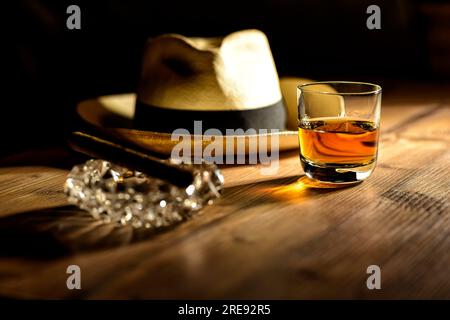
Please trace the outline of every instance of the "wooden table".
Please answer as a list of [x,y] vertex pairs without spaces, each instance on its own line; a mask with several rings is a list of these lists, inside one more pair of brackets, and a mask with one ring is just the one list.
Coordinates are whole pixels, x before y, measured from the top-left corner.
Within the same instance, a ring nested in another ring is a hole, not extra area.
[[[368,181],[353,187],[338,189],[314,188],[303,179],[296,151],[282,155],[279,174],[271,177],[261,176],[256,165],[224,168],[226,188],[223,198],[204,210],[202,214],[165,232],[144,236],[134,233],[130,228],[101,224],[82,211],[67,205],[62,188],[69,166],[67,154],[63,149],[32,151],[4,159],[0,172],[0,296],[19,298],[321,298],[450,298],[450,106],[449,87],[418,87],[401,88],[388,93],[383,102],[381,146],[377,168]],[[73,264],[80,266],[82,290],[68,290],[66,286],[66,267]],[[381,290],[367,290],[367,267],[374,264],[381,267]]]

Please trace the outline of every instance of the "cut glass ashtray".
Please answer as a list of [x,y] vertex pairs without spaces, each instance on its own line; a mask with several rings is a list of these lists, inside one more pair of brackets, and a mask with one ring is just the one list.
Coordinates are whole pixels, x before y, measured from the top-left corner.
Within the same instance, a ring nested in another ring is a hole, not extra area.
[[68,197],[69,202],[91,213],[94,218],[109,222],[115,222],[125,225],[129,224],[135,228],[141,228],[154,229],[171,225],[188,218],[220,196],[224,181],[223,176],[217,166],[205,163],[200,165],[180,164],[182,166],[188,166],[194,173],[193,183],[184,189],[162,180],[148,176],[143,173],[126,168],[104,160],[91,160],[82,164],[74,166],[69,174],[65,183],[64,190]]

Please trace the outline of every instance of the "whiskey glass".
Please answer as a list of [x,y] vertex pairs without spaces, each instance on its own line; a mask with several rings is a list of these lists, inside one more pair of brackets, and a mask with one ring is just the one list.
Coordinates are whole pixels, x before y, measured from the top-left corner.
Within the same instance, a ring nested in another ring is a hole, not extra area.
[[298,115],[298,130],[300,149],[300,161],[306,176],[320,182],[335,184],[351,184],[361,182],[371,175],[375,167],[377,158],[380,122],[381,94],[382,90],[379,85],[369,83],[342,81],[327,81],[302,84],[297,87]]

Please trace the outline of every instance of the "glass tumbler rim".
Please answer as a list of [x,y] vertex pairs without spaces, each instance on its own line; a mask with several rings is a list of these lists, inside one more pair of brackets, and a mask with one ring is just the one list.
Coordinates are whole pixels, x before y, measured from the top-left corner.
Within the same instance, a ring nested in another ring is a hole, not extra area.
[[[318,81],[316,82],[309,82],[297,85],[297,89],[303,92],[321,94],[346,96],[361,95],[371,95],[378,94],[382,92],[382,87],[379,85],[367,82],[349,81]],[[332,92],[320,90],[313,90],[306,88],[315,85],[322,85],[324,84],[333,85],[333,84],[362,85],[375,88],[372,90],[354,91],[346,90],[349,92]]]

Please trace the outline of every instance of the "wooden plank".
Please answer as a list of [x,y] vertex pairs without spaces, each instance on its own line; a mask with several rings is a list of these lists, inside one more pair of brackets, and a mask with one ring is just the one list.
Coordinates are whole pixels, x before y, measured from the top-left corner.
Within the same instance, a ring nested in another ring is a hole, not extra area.
[[450,141],[450,104],[448,105],[441,105],[439,109],[434,112],[430,113],[429,115],[425,115],[416,121],[414,128],[405,128],[401,133],[402,137],[409,139],[422,140],[430,139],[431,140],[441,140]]
[[[369,180],[352,188],[334,189],[311,188],[300,176],[298,157],[294,152],[284,156],[280,163],[280,173],[275,177],[262,177],[257,167],[229,167],[224,169],[227,185],[224,197],[197,217],[170,230],[139,241],[130,228],[119,228],[94,222],[83,212],[66,207],[41,210],[50,207],[59,206],[64,203],[61,186],[67,171],[45,167],[6,167],[0,169],[0,241],[22,251],[13,250],[0,256],[0,295],[12,297],[83,298],[378,298],[450,298],[450,279],[447,273],[450,262],[449,161],[450,154],[446,128],[448,107],[440,104],[426,104],[410,108],[400,105],[389,106],[383,110],[383,132],[377,169]],[[66,266],[77,263],[82,269],[82,291],[69,291],[65,286]],[[378,264],[382,269],[382,291],[368,291],[365,285],[366,269],[369,264]],[[52,235],[50,240],[45,238],[41,246],[33,236],[34,243],[18,245],[13,240],[30,233],[34,236],[42,234]],[[18,225],[23,225],[19,233],[10,232]],[[62,254],[44,258],[45,252]]]
[[25,167],[12,167],[0,168],[0,192],[1,196],[0,217],[19,212],[49,208],[57,206],[66,205],[67,202],[63,193],[62,186],[67,175],[67,170],[36,166],[29,166]]

